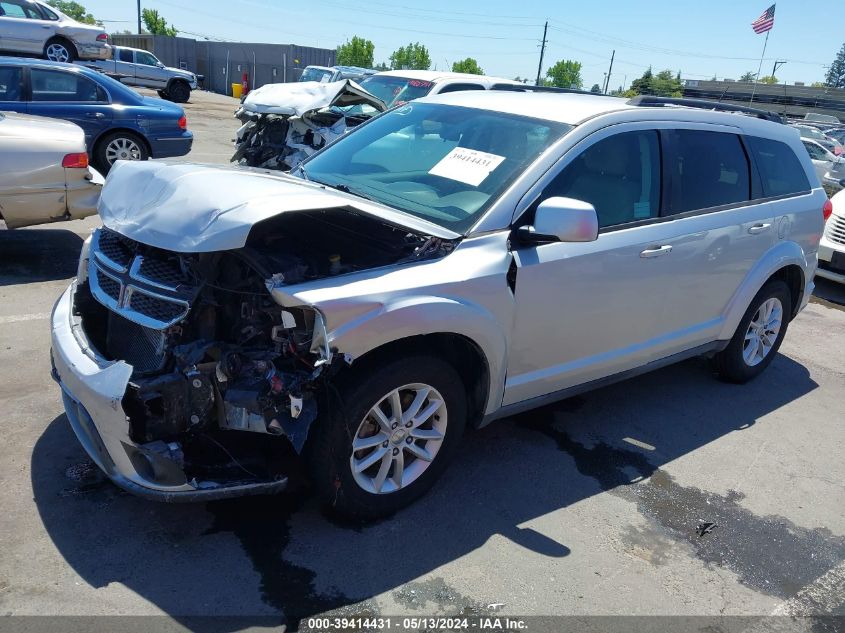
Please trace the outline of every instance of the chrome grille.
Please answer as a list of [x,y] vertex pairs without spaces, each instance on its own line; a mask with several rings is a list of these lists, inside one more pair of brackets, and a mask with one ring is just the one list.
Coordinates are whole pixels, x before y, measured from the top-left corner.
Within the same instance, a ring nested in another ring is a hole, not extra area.
[[845,244],[845,217],[833,215],[827,221],[825,229],[825,236],[830,240],[841,244]]
[[107,229],[99,229],[92,237],[89,278],[92,295],[102,304],[125,319],[145,328],[153,330],[163,330],[182,320],[187,316],[198,289],[189,282],[182,270],[176,256],[157,251],[151,255],[141,255],[136,243]]

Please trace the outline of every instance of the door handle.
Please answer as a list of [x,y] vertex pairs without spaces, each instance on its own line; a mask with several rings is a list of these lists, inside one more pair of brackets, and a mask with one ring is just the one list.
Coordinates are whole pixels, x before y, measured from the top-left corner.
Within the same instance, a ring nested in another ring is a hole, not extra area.
[[101,112],[89,112],[85,114],[87,115],[85,116],[92,118],[96,118],[100,119],[105,117],[105,115]]
[[656,246],[645,250],[640,253],[640,258],[653,258],[669,254],[672,250],[672,245],[663,245],[661,246]]
[[756,224],[748,228],[748,233],[754,235],[762,233],[766,231],[771,227],[771,223],[759,223],[761,224]]

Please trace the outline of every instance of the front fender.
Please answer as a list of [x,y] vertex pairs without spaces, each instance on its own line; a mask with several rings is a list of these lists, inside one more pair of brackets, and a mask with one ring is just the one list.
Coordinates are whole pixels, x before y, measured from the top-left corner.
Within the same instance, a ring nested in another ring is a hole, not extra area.
[[452,298],[435,296],[415,296],[402,299],[357,316],[328,332],[329,345],[342,353],[348,354],[354,359],[389,343],[420,335],[444,333],[461,335],[475,343],[484,355],[488,367],[490,379],[485,414],[494,411],[501,405],[506,365],[507,343],[506,335],[493,314],[482,306]]
[[808,255],[798,243],[793,241],[780,241],[774,245],[757,263],[749,272],[727,306],[725,320],[718,338],[722,340],[727,340],[732,338],[741,320],[752,300],[771,276],[784,267],[791,265],[796,265],[801,269],[803,278],[802,290],[803,294],[803,300],[800,306],[793,306],[796,310],[802,308],[805,304],[812,291],[813,284],[812,280],[816,262],[812,261],[817,255]]

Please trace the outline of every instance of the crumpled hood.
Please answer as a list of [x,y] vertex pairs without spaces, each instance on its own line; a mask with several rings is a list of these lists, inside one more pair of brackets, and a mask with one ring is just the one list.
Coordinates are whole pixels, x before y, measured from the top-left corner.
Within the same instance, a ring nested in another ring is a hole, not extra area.
[[387,110],[384,102],[372,95],[352,80],[343,80],[329,83],[309,82],[267,84],[250,92],[245,99],[241,107],[246,111],[261,114],[277,114],[293,116],[301,116],[312,111],[336,105],[342,107],[365,104],[373,107],[380,111]]
[[254,224],[285,212],[351,208],[418,233],[453,240],[459,235],[439,226],[375,203],[284,174],[236,167],[145,161],[118,161],[111,170],[100,197],[98,211],[105,226],[139,242],[167,250],[182,252],[209,252],[243,248]]

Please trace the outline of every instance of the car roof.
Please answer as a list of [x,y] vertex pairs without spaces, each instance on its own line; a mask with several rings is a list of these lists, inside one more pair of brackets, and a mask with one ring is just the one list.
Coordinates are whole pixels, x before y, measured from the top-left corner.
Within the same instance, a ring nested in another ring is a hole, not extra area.
[[449,79],[463,79],[469,81],[477,81],[480,79],[486,82],[491,81],[497,83],[505,83],[517,85],[522,85],[516,81],[498,77],[446,71],[414,70],[393,70],[376,73],[378,74],[374,76],[393,76],[434,82]]
[[590,117],[609,112],[635,108],[621,98],[586,94],[560,93],[534,93],[505,90],[476,91],[453,92],[425,97],[418,100],[433,103],[440,103],[495,111],[575,125]]

